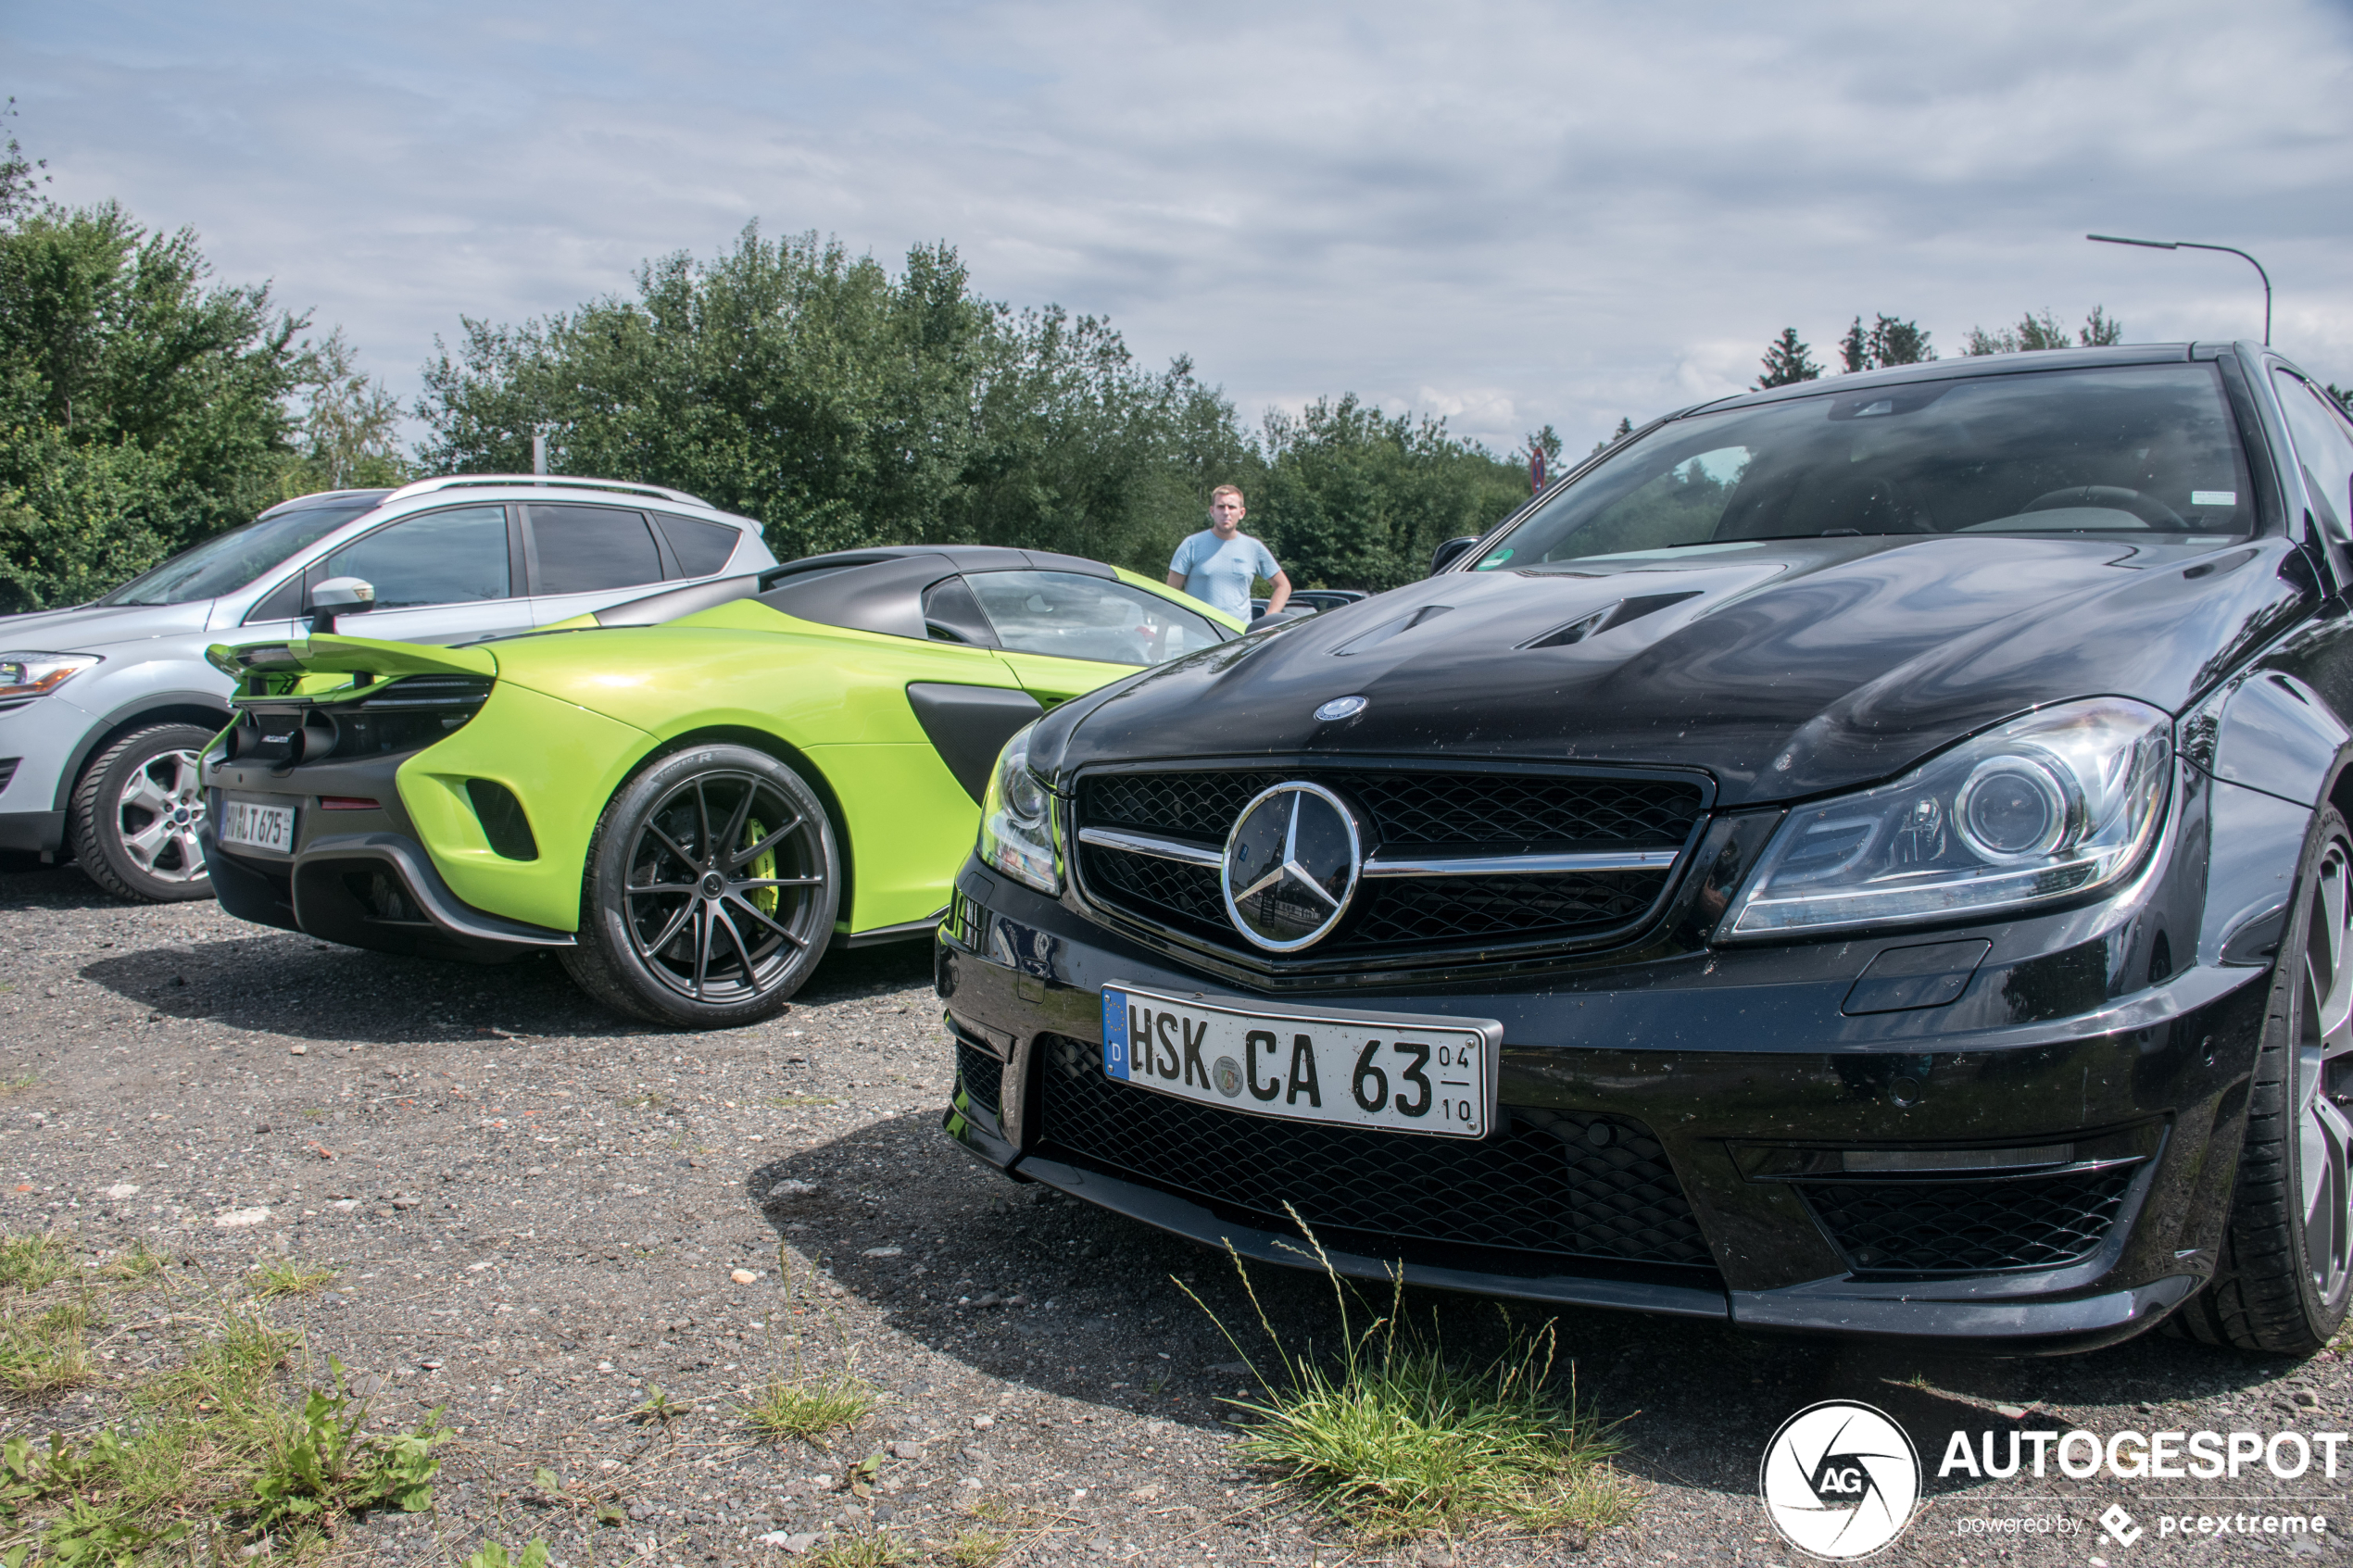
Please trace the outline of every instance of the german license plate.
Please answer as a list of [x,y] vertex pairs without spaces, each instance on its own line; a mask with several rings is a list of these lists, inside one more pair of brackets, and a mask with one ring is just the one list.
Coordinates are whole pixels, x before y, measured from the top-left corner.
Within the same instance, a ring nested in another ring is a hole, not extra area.
[[218,832],[220,842],[281,853],[291,853],[294,835],[296,812],[294,808],[264,805],[246,801],[228,800],[223,803]]
[[1269,1005],[1229,1006],[1166,995],[1114,982],[1101,992],[1103,1067],[1107,1077],[1202,1104],[1265,1116],[1435,1135],[1478,1138],[1489,1132],[1503,1029],[1495,1021],[1412,1015],[1291,1009]]

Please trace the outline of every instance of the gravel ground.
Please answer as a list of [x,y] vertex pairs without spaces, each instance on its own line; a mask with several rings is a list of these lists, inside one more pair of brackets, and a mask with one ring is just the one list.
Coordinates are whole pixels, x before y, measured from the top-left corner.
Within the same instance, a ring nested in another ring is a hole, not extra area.
[[[237,922],[208,904],[139,909],[111,903],[69,868],[0,875],[9,957],[0,983],[0,1217],[11,1234],[57,1227],[97,1255],[143,1240],[189,1261],[182,1283],[226,1291],[258,1260],[331,1261],[337,1286],[278,1310],[375,1392],[375,1411],[400,1424],[441,1405],[454,1425],[433,1516],[371,1518],[346,1530],[339,1558],[457,1561],[481,1538],[548,1537],[557,1562],[782,1562],[843,1534],[886,1528],[913,1550],[939,1551],[983,1510],[1013,1520],[1012,1562],[1792,1563],[1755,1496],[1758,1458],[1780,1423],[1818,1399],[1861,1399],[1895,1415],[1921,1451],[1933,1500],[1881,1562],[2070,1563],[2338,1558],[2353,1524],[2344,1479],[2242,1474],[2236,1482],[1932,1479],[1954,1430],[2346,1430],[2347,1367],[2332,1354],[2305,1365],[2221,1354],[2160,1336],[2057,1362],[1958,1361],[1595,1313],[1565,1314],[1556,1325],[1580,1396],[1620,1424],[1640,1519],[1596,1534],[1366,1550],[1238,1461],[1222,1399],[1249,1387],[1236,1352],[1176,1282],[1232,1324],[1252,1320],[1223,1259],[977,1167],[937,1130],[951,1072],[921,943],[834,956],[784,1017],[752,1030],[689,1036],[620,1023],[576,994],[552,960],[479,970],[355,952]],[[847,1362],[883,1392],[874,1412],[829,1449],[754,1440],[734,1402],[773,1374],[824,1375]],[[2322,1513],[2320,1537],[2160,1537],[2159,1514]],[[114,1405],[106,1384],[52,1405],[0,1407],[6,1435],[87,1426]],[[1305,1275],[1260,1278],[1273,1320],[1329,1336],[1329,1293]],[[1491,1338],[1492,1305],[1431,1298],[1452,1344]],[[170,1347],[122,1329],[104,1347],[112,1379],[167,1358]],[[629,1419],[655,1386],[693,1413],[653,1424]],[[2119,1502],[2146,1532],[2122,1547],[2095,1522]],[[843,1490],[850,1463],[883,1453],[866,1497]],[[533,1485],[542,1466],[563,1480],[560,1499]],[[2019,1533],[1982,1534],[1985,1521],[2029,1520]]]

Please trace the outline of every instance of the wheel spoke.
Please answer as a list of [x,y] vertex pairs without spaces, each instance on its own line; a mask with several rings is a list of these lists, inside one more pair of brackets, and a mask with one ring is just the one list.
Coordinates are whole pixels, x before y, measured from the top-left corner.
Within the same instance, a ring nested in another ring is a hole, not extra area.
[[736,856],[730,869],[736,869],[750,864],[773,849],[784,839],[801,826],[804,820],[797,811],[789,822],[774,830],[754,846]]
[[649,943],[638,939],[634,921],[626,922],[641,957],[650,960],[657,960],[661,952],[675,939],[681,930],[692,917],[696,907],[695,901],[690,900],[681,906],[663,929],[660,936]]
[[757,785],[748,780],[729,818],[724,833],[713,844],[714,863],[726,863],[732,869],[733,847],[743,834],[757,790]]
[[712,864],[718,852],[711,832],[710,816],[703,777],[698,776],[694,783],[695,804],[703,858],[692,863],[701,867]]
[[738,909],[748,913],[799,949],[805,950],[811,946],[809,942],[731,890],[727,899]]
[[749,950],[734,921],[728,913],[723,902],[715,902],[711,905],[711,918],[725,930],[729,941],[735,949],[742,970],[742,983],[747,990],[757,991],[756,966]]
[[649,822],[645,830],[647,834],[690,870],[695,869],[697,862],[667,834],[659,825]]
[[2319,991],[2319,1009],[2314,1023],[2326,1055],[2335,1055],[2353,1047],[2353,975],[2347,969],[2347,865],[2333,849],[2323,862],[2312,914],[2314,923],[2322,927],[2319,936],[2326,967]]
[[157,817],[135,833],[125,832],[120,839],[127,854],[144,870],[151,870],[156,859],[170,837],[170,825],[166,818]]
[[761,878],[740,879],[730,884],[732,889],[776,888],[799,886],[816,886],[824,884],[824,878],[821,875],[791,878]]
[[696,922],[695,960],[693,977],[693,994],[698,1002],[704,998],[708,968],[711,953],[713,922],[711,918],[710,904],[698,898],[691,907],[699,917]]
[[691,895],[698,892],[698,884],[687,884],[657,883],[653,884],[632,884],[625,885],[624,892],[630,895],[648,895],[655,894],[676,895]]
[[122,808],[133,808],[159,815],[168,815],[174,804],[169,791],[161,787],[146,769],[142,769],[127,783],[119,801]]

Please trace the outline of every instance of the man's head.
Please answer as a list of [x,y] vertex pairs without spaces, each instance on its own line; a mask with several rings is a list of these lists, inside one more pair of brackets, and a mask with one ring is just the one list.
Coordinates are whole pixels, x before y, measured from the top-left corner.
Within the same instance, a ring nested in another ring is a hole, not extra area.
[[1246,511],[1242,492],[1238,487],[1228,484],[1216,487],[1211,494],[1210,519],[1213,533],[1222,540],[1235,538]]

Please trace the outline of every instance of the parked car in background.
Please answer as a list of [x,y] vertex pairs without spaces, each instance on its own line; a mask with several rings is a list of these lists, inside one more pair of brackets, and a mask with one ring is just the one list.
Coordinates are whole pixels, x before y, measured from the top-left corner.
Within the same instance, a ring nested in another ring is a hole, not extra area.
[[1427,581],[1054,709],[1009,742],[939,940],[937,976],[961,1063],[949,1134],[1008,1173],[1252,1258],[1537,1300],[1643,1310],[1774,1329],[1935,1339],[2005,1353],[2092,1348],[2171,1318],[2202,1341],[2309,1356],[2340,1330],[2353,1273],[2353,425],[2318,385],[2263,345],[2138,345],[1951,360],[1755,392],[1682,412],[1609,447]]
[[[851,946],[929,935],[973,836],[988,776],[1005,739],[1050,706],[1239,636],[1240,624],[1163,584],[1079,558],[999,548],[906,546],[824,555],[721,582],[673,589],[540,632],[442,648],[333,634],[213,651],[242,681],[237,720],[206,759],[204,846],[224,909],[240,917],[365,948],[487,960],[553,949],[586,992],[620,1010],[674,1026],[745,1023],[780,1009],[836,940]],[[371,612],[344,619],[344,632],[375,630]]]
[[709,580],[774,565],[757,525],[673,490],[571,477],[472,475],[426,480],[396,489],[324,492],[273,507],[250,524],[204,542],[86,606],[0,618],[0,848],[72,858],[99,885],[122,897],[157,901],[210,897],[212,888],[200,832],[206,809],[196,762],[207,743],[231,718],[231,679],[206,660],[208,645],[287,641],[307,624],[312,590],[330,576],[363,577],[376,589],[370,631],[407,642],[443,643],[550,623],[646,593],[648,584]]
[[[1303,609],[1320,612],[1335,609],[1367,597],[1365,590],[1317,588],[1293,590],[1285,608],[1294,610]],[[1259,620],[1266,614],[1269,600],[1263,596],[1252,598],[1252,620]]]

